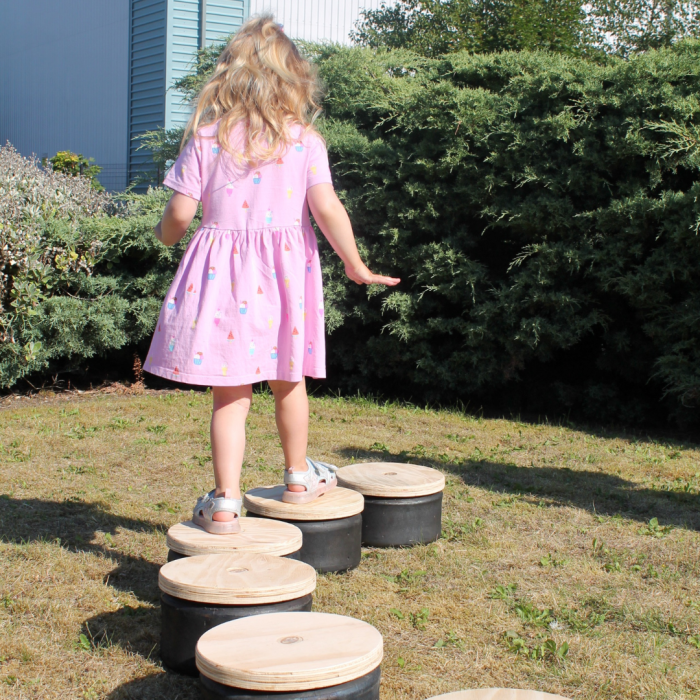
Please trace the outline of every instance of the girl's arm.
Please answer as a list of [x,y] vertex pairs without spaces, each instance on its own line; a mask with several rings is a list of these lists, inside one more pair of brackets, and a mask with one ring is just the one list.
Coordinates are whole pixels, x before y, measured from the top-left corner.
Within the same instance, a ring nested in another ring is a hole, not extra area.
[[307,201],[316,222],[335,251],[344,262],[346,275],[357,284],[382,284],[388,286],[396,286],[401,279],[373,274],[362,261],[358,252],[351,224],[345,208],[338,198],[331,184],[322,183],[310,187],[307,192]]
[[181,193],[174,192],[169,201],[164,211],[163,217],[154,230],[156,237],[167,246],[173,245],[182,239],[197,212],[198,201]]

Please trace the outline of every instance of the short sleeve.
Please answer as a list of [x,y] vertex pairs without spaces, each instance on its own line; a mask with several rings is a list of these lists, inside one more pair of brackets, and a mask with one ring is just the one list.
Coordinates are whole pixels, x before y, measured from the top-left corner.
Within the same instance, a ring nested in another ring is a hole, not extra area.
[[316,134],[312,133],[308,139],[309,145],[309,154],[307,162],[307,190],[312,186],[323,183],[328,183],[332,184],[332,179],[329,164],[327,151],[323,140]]
[[202,193],[201,172],[201,151],[200,140],[196,137],[192,137],[186,145],[164,179],[163,184],[169,188],[199,201]]

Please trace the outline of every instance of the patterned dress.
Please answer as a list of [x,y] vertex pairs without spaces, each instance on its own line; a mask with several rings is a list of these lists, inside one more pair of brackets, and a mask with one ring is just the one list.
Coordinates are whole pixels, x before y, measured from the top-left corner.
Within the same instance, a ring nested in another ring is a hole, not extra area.
[[[144,369],[154,374],[189,384],[220,386],[238,386],[266,380],[300,381],[303,376],[325,378],[324,312],[321,274],[316,237],[310,224],[306,193],[308,188],[321,183],[332,183],[323,139],[313,132],[306,133],[302,127],[293,127],[294,143],[282,155],[254,168],[236,162],[217,142],[218,123],[203,128],[190,140],[164,180],[165,186],[202,202],[203,212],[202,223],[189,244],[163,304]],[[232,134],[231,142],[235,145],[242,134],[240,125]]]

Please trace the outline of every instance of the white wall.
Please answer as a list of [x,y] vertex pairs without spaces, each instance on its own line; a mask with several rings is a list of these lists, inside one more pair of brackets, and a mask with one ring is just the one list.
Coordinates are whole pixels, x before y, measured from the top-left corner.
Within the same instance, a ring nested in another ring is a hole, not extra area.
[[[348,35],[359,18],[362,9],[378,9],[383,0],[250,0],[250,15],[268,12],[274,14],[278,22],[284,25],[285,31],[291,39],[302,39],[312,41],[328,41],[349,44]],[[393,4],[392,0],[386,0],[387,5]]]

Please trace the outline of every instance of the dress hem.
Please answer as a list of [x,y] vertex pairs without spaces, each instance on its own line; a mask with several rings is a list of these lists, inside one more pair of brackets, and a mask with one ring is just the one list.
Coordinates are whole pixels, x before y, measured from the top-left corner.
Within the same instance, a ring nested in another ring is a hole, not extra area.
[[266,381],[278,381],[299,382],[304,377],[309,377],[317,379],[326,379],[326,373],[325,368],[306,368],[301,372],[297,373],[263,372],[259,374],[225,377],[221,375],[199,375],[180,372],[174,376],[172,369],[155,366],[143,369],[151,374],[180,383],[203,386],[241,386]]

